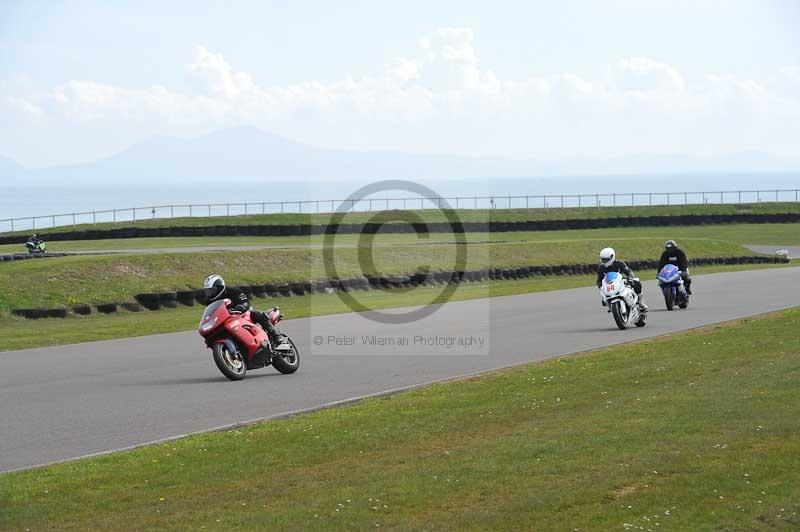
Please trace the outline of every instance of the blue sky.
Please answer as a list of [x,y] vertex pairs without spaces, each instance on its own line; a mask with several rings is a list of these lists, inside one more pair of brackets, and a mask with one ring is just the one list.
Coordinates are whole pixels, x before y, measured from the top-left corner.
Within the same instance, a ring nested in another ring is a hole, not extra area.
[[560,160],[585,157],[618,158],[680,153],[699,158],[754,150],[791,162],[798,137],[800,113],[800,3],[791,1],[709,2],[471,2],[425,2],[2,2],[0,11],[0,153],[32,167],[71,163],[104,157],[153,135],[193,136],[230,125],[251,124],[305,142],[326,147],[365,150],[378,149]]

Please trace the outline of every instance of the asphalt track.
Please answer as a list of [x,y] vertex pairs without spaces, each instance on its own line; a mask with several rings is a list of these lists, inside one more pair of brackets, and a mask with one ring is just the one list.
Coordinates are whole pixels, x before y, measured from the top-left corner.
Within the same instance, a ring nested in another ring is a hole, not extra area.
[[[284,377],[270,368],[250,372],[244,381],[236,383],[223,379],[195,331],[65,346],[0,353],[0,471],[18,469],[131,446],[251,420],[270,417],[429,382],[673,332],[713,323],[800,305],[800,268],[782,268],[698,276],[694,285],[696,293],[688,310],[666,312],[653,283],[644,283],[651,311],[647,327],[619,332],[601,305],[594,287],[448,303],[424,320],[404,325],[380,324],[355,313],[287,321],[283,329],[293,337],[304,356],[299,373]],[[362,335],[387,341],[396,345],[379,347],[364,345]],[[415,336],[421,338],[441,345],[414,346]],[[447,346],[448,338],[461,339],[474,344]],[[410,345],[402,345],[402,338],[412,339]]]
[[788,252],[788,257],[791,259],[795,259],[800,258],[800,246],[787,246],[765,245],[746,245],[746,247],[758,253],[769,254],[771,255],[780,250],[784,250]]

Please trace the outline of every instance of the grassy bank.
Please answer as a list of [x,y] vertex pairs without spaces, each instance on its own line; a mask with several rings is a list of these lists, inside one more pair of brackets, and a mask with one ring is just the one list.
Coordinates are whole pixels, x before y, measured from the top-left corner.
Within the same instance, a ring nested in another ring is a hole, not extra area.
[[[0,352],[31,348],[190,330],[196,328],[203,307],[182,307],[155,312],[131,312],[121,311],[111,315],[96,314],[88,317],[70,316],[63,319],[28,320],[0,314]],[[592,286],[594,276],[566,276],[461,284],[450,299],[454,301]],[[335,295],[314,294],[310,296],[281,297],[253,300],[257,309],[270,305],[279,305],[288,319],[348,312],[352,311]],[[375,290],[357,293],[358,300],[367,306],[374,309],[421,305],[431,302],[441,291],[441,287],[421,287],[409,292]],[[695,276],[711,273],[797,266],[800,260],[788,265],[748,265],[699,267],[692,271]],[[654,272],[642,272],[641,279],[654,279]]]
[[[563,241],[632,239],[636,238],[677,239],[682,245],[686,240],[711,239],[744,244],[800,245],[800,224],[732,224],[723,225],[652,227],[525,232],[468,233],[464,236],[468,242],[488,242],[521,241],[558,243]],[[323,242],[322,236],[288,237],[171,237],[51,242],[48,248],[53,252],[66,251],[149,250],[196,247],[259,246],[282,247],[320,247]],[[376,244],[383,245],[421,244],[453,241],[453,235],[434,233],[425,238],[404,234],[382,234],[377,237]],[[359,241],[359,235],[340,235],[335,240],[336,246],[357,246]],[[0,245],[0,254],[26,252],[22,245]]]
[[774,315],[517,368],[324,411],[77,462],[0,476],[0,529],[185,530],[300,530],[428,529],[445,530],[610,530],[797,529],[800,525],[800,485],[796,459],[800,450],[800,426],[797,421],[800,367],[800,309]]
[[[221,272],[230,284],[250,284],[327,278],[319,249],[288,249],[212,253],[183,253],[136,255],[79,256],[5,263],[0,268],[0,309],[67,305],[116,301],[130,301],[136,293],[199,287],[203,279],[211,272]],[[468,245],[466,269],[527,265],[580,263],[595,262],[598,250],[610,244],[614,245],[620,257],[631,260],[657,258],[660,254],[664,241],[654,238],[608,239],[563,241],[555,245],[551,242],[520,242],[473,244]],[[451,270],[456,262],[456,246],[448,244],[377,246],[373,255],[375,271],[386,274],[413,272],[424,265],[436,270]],[[691,257],[719,257],[754,254],[736,244],[717,240],[697,239],[684,242],[684,248]],[[337,272],[343,277],[362,274],[358,249],[343,247],[335,250]]]
[[[464,222],[547,220],[588,219],[622,217],[727,214],[771,214],[800,212],[800,203],[761,203],[759,204],[692,205],[613,207],[599,207],[535,209],[455,209],[456,216]],[[195,217],[141,220],[136,222],[126,222],[70,225],[49,229],[39,229],[40,233],[131,227],[188,227],[222,225],[231,225],[328,224],[331,219],[331,214],[267,214],[263,215],[244,215],[228,217]],[[355,212],[348,214],[344,221],[350,223],[396,221],[398,211]],[[441,211],[433,209],[404,211],[430,222],[445,221]],[[27,234],[19,231],[12,233],[2,233],[0,236]],[[498,198],[498,205],[506,206],[502,198]]]

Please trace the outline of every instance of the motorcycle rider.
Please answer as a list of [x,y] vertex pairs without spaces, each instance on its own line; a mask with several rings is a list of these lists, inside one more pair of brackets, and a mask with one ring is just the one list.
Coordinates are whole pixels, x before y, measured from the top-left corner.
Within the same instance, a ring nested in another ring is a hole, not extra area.
[[657,271],[658,273],[666,264],[672,264],[677,267],[684,282],[686,293],[692,295],[691,286],[692,279],[689,274],[688,267],[688,260],[684,251],[679,248],[674,240],[667,240],[665,243],[665,249],[659,260]]
[[32,249],[38,249],[38,246],[44,242],[44,241],[40,239],[36,233],[35,233],[27,240],[26,244],[32,245]]
[[212,274],[205,279],[204,286],[207,304],[226,298],[232,302],[227,307],[230,312],[244,313],[249,310],[252,321],[262,326],[268,334],[275,351],[291,351],[292,347],[286,340],[286,336],[276,330],[268,318],[266,313],[252,309],[247,295],[241,290],[235,287],[228,287],[222,277],[217,274]]
[[[617,272],[621,274],[629,280],[635,292],[639,298],[639,303],[644,310],[649,309],[644,302],[642,291],[642,285],[640,281],[634,279],[634,275],[632,270],[624,261],[616,259],[615,249],[608,247],[600,250],[600,264],[598,268],[596,284],[599,289],[602,285],[603,278],[607,272]],[[605,299],[601,302],[605,305]]]

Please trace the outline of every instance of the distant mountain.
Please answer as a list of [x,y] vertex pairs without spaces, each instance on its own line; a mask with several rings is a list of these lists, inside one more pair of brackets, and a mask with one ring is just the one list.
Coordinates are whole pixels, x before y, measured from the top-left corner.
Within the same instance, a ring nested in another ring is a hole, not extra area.
[[546,173],[548,169],[534,162],[497,159],[473,159],[464,157],[406,154],[395,152],[365,152],[325,150],[298,143],[248,126],[222,130],[191,139],[155,137],[108,158],[85,164],[31,170],[32,182],[67,181],[85,183],[132,182],[151,183],[182,183],[223,181],[252,182],[304,180],[348,180],[464,178],[494,176],[525,176]]
[[363,152],[319,149],[250,127],[239,127],[218,131],[194,138],[154,137],[133,146],[113,156],[89,163],[24,171],[12,161],[0,160],[0,176],[25,172],[28,184],[150,184],[179,185],[210,182],[241,183],[339,181],[358,182],[386,179],[405,179],[427,181],[438,179],[524,178],[535,177],[658,174],[684,174],[797,170],[774,161],[766,154],[755,152],[735,154],[727,158],[699,159],[677,154],[589,160],[573,159],[567,162],[547,164],[533,160],[518,160],[494,158],[475,158],[441,155],[419,155],[396,152]]

